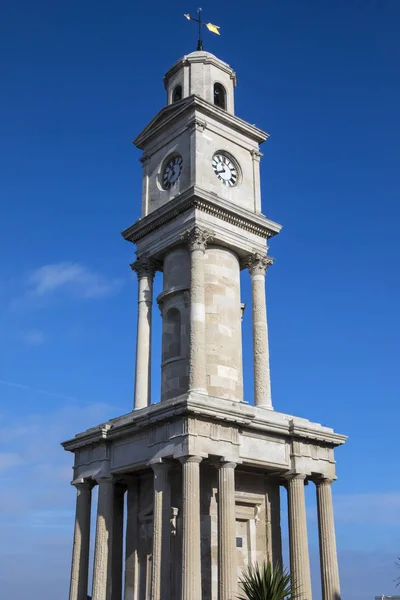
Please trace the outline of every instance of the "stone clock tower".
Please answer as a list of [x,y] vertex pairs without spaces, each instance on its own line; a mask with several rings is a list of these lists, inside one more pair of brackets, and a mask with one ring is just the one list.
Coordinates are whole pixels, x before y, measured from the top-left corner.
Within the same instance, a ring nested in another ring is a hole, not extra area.
[[[249,565],[266,560],[281,563],[280,490],[287,488],[291,572],[299,587],[298,598],[312,599],[306,520],[304,485],[314,481],[317,494],[323,600],[340,600],[331,488],[335,475],[334,448],[347,439],[320,424],[272,410],[265,290],[265,276],[273,260],[267,253],[267,240],[282,228],[261,213],[259,145],[267,139],[267,134],[234,115],[235,72],[211,53],[197,51],[178,61],[164,77],[168,103],[133,142],[143,152],[142,215],[122,236],[136,245],[137,260],[131,265],[139,280],[136,374],[133,412],[83,432],[62,445],[75,455],[73,484],[78,489],[71,579],[70,600],[85,600],[88,590],[90,517],[92,487],[98,486],[92,592],[92,600],[236,600],[240,574]],[[240,270],[247,269],[252,285],[252,310],[243,317],[253,324],[254,399],[243,397],[242,334],[243,307],[240,294]],[[162,379],[159,402],[150,404],[153,279],[156,270],[163,271],[163,290],[156,300],[162,316]]]

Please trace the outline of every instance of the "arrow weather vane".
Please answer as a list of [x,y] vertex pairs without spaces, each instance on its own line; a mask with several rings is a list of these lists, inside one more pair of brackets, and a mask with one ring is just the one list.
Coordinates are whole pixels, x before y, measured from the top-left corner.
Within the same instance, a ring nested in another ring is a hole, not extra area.
[[198,23],[198,40],[197,51],[203,51],[203,43],[201,37],[202,37],[201,32],[202,32],[201,28],[204,24],[208,30],[218,35],[220,35],[219,31],[220,27],[211,23],[207,23],[203,22],[201,18],[202,11],[201,7],[197,10],[198,18],[193,17],[189,14],[183,14],[188,20],[192,20]]

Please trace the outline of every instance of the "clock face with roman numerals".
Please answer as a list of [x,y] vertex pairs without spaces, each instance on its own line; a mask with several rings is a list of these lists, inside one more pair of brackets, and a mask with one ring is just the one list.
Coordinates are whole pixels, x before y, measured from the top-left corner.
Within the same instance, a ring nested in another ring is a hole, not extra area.
[[214,155],[212,161],[212,165],[214,172],[224,185],[231,187],[236,186],[238,179],[238,172],[237,168],[233,162],[230,158],[224,154],[219,153]]
[[178,179],[180,175],[182,170],[183,160],[182,156],[176,155],[167,162],[164,169],[162,178],[162,182],[164,189],[169,189],[175,184]]

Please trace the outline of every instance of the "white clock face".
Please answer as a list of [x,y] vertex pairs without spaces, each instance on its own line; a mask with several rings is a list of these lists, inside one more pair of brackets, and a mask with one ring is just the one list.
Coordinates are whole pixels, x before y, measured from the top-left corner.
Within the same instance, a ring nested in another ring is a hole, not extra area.
[[163,173],[162,180],[163,187],[166,189],[170,189],[176,182],[181,174],[183,162],[183,158],[180,156],[175,156],[170,160],[169,160],[165,166]]
[[214,172],[224,185],[232,187],[235,186],[238,180],[238,174],[237,169],[233,162],[225,155],[221,153],[214,155],[212,161],[212,165]]

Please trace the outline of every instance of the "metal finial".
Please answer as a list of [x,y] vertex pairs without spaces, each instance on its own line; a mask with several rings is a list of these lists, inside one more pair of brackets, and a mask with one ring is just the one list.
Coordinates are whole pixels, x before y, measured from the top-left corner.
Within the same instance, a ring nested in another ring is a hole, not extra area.
[[197,51],[203,51],[202,30],[201,28],[204,24],[208,30],[220,36],[219,27],[211,23],[207,23],[203,22],[201,17],[202,15],[202,8],[198,8],[197,13],[198,18],[193,17],[189,14],[183,14],[188,20],[192,20],[198,23],[198,38]]

